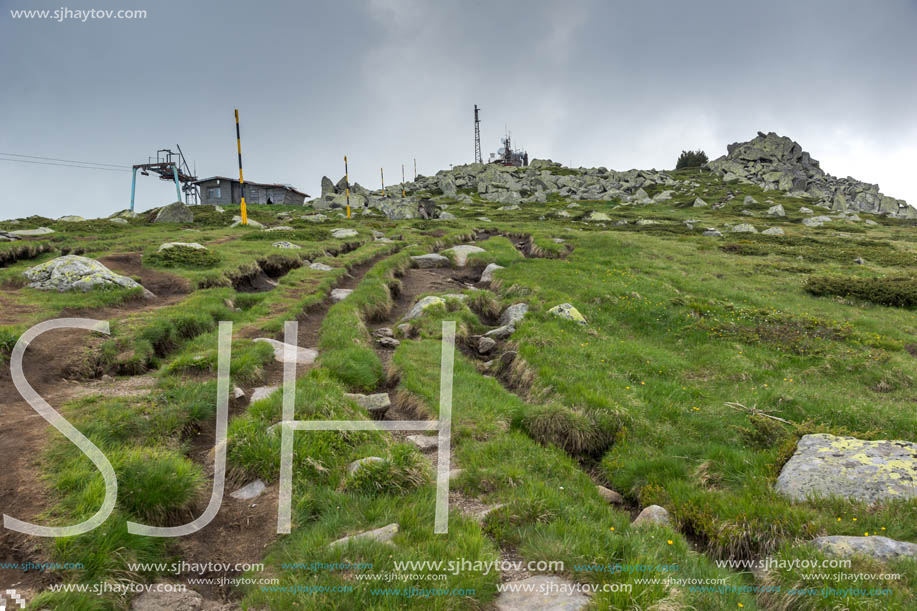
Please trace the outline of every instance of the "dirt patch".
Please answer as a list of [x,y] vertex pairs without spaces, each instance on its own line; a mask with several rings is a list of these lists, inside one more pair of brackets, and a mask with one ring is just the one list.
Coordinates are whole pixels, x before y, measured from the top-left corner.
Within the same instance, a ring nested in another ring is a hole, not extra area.
[[187,294],[191,292],[190,284],[187,279],[168,273],[144,267],[142,263],[142,255],[138,253],[113,254],[102,258],[98,261],[117,273],[138,278],[142,286],[158,297],[166,297],[178,294]]

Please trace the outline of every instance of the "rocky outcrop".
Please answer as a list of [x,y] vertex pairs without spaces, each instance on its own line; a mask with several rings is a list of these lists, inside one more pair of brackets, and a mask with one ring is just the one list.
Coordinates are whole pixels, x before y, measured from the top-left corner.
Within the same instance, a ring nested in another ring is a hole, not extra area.
[[181,202],[176,202],[160,208],[153,219],[153,223],[189,223],[193,222],[194,218],[193,214],[189,208]]
[[826,206],[839,211],[851,210],[907,218],[917,218],[917,210],[904,201],[883,195],[877,185],[862,182],[850,177],[838,178],[824,172],[818,161],[812,158],[797,142],[772,132],[765,134],[759,131],[757,137],[747,142],[728,144],[727,154],[710,162],[706,165],[728,182],[738,181],[757,185],[766,190],[781,190],[789,193],[808,196]]
[[115,273],[98,261],[90,258],[74,255],[65,255],[51,260],[31,268],[23,272],[29,281],[29,287],[44,290],[56,290],[60,292],[78,290],[85,292],[93,289],[111,287],[136,288],[142,286],[132,279]]

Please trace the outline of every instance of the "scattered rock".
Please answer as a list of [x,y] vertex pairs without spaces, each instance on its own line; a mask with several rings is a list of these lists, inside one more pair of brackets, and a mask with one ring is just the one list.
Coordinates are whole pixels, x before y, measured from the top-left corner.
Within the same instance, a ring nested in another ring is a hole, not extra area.
[[273,243],[272,246],[276,248],[289,249],[298,249],[302,248],[298,245],[287,241],[279,241]]
[[708,228],[710,229],[705,230],[702,235],[709,237],[723,237],[723,235],[719,230],[712,228]]
[[231,498],[242,500],[251,500],[261,495],[265,491],[266,487],[265,483],[260,479],[255,479],[255,480],[241,488],[230,494]]
[[325,215],[320,213],[309,215],[304,215],[301,219],[311,222],[317,223],[326,221],[329,218]]
[[30,229],[16,230],[8,232],[8,233],[16,236],[25,237],[47,235],[55,232],[54,230],[46,227],[39,227],[35,229]]
[[485,283],[489,283],[492,281],[494,272],[500,269],[505,269],[505,267],[498,265],[494,263],[489,263],[484,269],[480,278],[480,282]]
[[481,354],[486,354],[490,352],[496,345],[496,341],[492,337],[484,336],[478,339],[477,344],[477,351]]
[[757,200],[753,197],[749,195],[746,195],[743,200],[743,205],[749,205],[758,204]]
[[198,250],[207,250],[206,247],[198,243],[174,242],[166,243],[160,245],[157,252],[160,252],[174,248],[186,248]]
[[252,394],[248,403],[252,404],[263,399],[265,399],[272,395],[274,392],[278,390],[279,386],[261,386],[253,389]]
[[587,216],[585,220],[592,221],[610,221],[611,219],[608,214],[603,212],[593,211]]
[[235,385],[232,390],[232,398],[238,400],[244,398],[246,395],[243,389]]
[[71,215],[67,215],[59,218],[58,221],[63,222],[84,222],[87,220],[81,216]]
[[[296,346],[292,346],[294,355],[295,362],[300,365],[304,365],[313,364],[319,353],[315,350]],[[253,341],[268,343],[274,349],[274,357],[277,362],[286,363],[286,352],[288,344],[269,338],[258,338]]]
[[639,527],[657,525],[670,525],[671,522],[669,514],[666,509],[658,505],[650,505],[642,510],[632,524],[635,527]]
[[863,265],[865,264],[865,260],[862,257],[858,256],[854,259],[854,262],[858,265]]
[[908,557],[912,558],[917,557],[917,544],[892,539],[882,536],[823,536],[815,539],[811,542],[815,547],[828,554],[836,556],[847,557],[856,554],[873,557],[881,561],[895,560]]
[[602,498],[609,503],[619,505],[624,503],[624,497],[615,491],[600,485],[596,486],[597,491]]
[[708,203],[699,197],[697,197],[694,201],[694,202],[692,207],[696,208],[703,207],[707,207]]
[[[253,228],[264,228],[263,224],[253,219],[249,216],[247,219],[247,226]],[[241,226],[241,216],[235,215],[237,216],[233,216],[233,222],[231,227]]]
[[515,331],[515,326],[511,324],[507,324],[496,328],[486,332],[485,335],[487,337],[499,339],[505,339],[511,336]]
[[340,239],[354,237],[358,236],[358,232],[353,229],[347,229],[344,228],[340,229],[336,229],[331,231],[331,236]]
[[799,212],[803,214],[814,214],[813,210],[807,207],[804,206],[799,208]]
[[425,309],[433,305],[442,304],[446,304],[443,298],[436,296],[426,296],[418,301],[404,317],[403,320],[412,320],[420,316]]
[[183,203],[178,201],[160,208],[153,220],[154,223],[192,223],[194,219],[193,212]]
[[386,393],[378,393],[369,395],[354,393],[345,393],[344,397],[352,400],[358,404],[361,408],[365,409],[371,414],[375,416],[382,416],[387,412],[391,405],[390,396]]
[[778,204],[768,208],[767,213],[769,216],[780,217],[785,217],[786,213],[782,205]]
[[50,260],[31,268],[22,273],[29,279],[29,287],[41,290],[56,290],[60,292],[78,290],[85,292],[97,288],[115,286],[126,288],[136,288],[142,286],[130,278],[114,273],[97,260],[75,255],[67,255]]
[[398,347],[401,342],[397,339],[390,337],[382,337],[376,339],[376,343],[382,348],[390,349],[394,349]]
[[334,268],[323,263],[315,262],[309,265],[310,269],[317,271],[332,271]]
[[336,288],[331,290],[330,297],[332,302],[336,303],[341,301],[350,295],[354,291],[351,289]]
[[731,230],[734,233],[758,233],[757,229],[753,225],[745,223],[741,223],[743,224],[738,224],[732,227]]
[[450,260],[446,257],[439,254],[431,253],[423,255],[412,256],[411,259],[416,267],[421,268],[428,268],[449,267],[451,264]]
[[572,304],[567,303],[563,303],[551,308],[548,312],[561,318],[574,321],[583,325],[587,324],[586,320],[583,316]]
[[485,249],[472,245],[457,245],[443,252],[449,252],[453,253],[456,267],[464,267],[467,262],[468,255],[474,253],[486,252]]
[[425,453],[434,452],[438,447],[438,437],[425,435],[416,434],[414,435],[409,435],[406,437],[408,441],[415,445],[421,452]]
[[396,522],[377,529],[366,531],[339,539],[329,544],[328,548],[340,546],[345,546],[351,542],[374,541],[380,543],[392,544],[392,540],[399,531],[399,526]]
[[507,326],[513,326],[524,318],[528,311],[528,305],[525,303],[518,303],[508,306],[501,314],[498,321],[500,325]]
[[379,338],[390,337],[394,337],[394,333],[391,328],[387,327],[382,327],[372,332],[372,336]]
[[352,461],[348,467],[348,471],[350,475],[355,474],[366,465],[374,463],[381,463],[386,461],[383,458],[372,456]]
[[825,223],[832,221],[831,217],[823,215],[817,216],[805,218],[802,220],[802,224],[808,227],[821,227]]
[[783,229],[779,227],[772,227],[763,231],[761,235],[774,235],[781,236],[786,234]]
[[886,440],[870,441],[824,434],[808,434],[799,439],[796,451],[783,468],[774,487],[780,493],[796,501],[803,501],[809,498],[836,496],[842,498],[873,503],[896,499],[908,499],[917,497],[917,444],[904,441],[892,441]]
[[117,224],[123,225],[127,225],[128,221],[123,218],[118,217],[114,218],[109,218],[108,221]]

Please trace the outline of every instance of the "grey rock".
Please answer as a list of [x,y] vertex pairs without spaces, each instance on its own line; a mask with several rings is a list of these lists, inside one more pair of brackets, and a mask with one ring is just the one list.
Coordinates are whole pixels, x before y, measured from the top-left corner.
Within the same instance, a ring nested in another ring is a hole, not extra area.
[[698,197],[694,200],[693,206],[691,206],[695,208],[702,207],[707,207],[708,203],[702,199]]
[[624,497],[615,491],[601,485],[597,485],[596,488],[599,494],[607,503],[620,505],[624,503]]
[[828,554],[836,556],[847,557],[854,555],[862,555],[869,556],[882,561],[896,560],[902,558],[912,558],[917,557],[917,544],[892,539],[882,536],[825,536],[814,539],[812,543],[815,547]]
[[487,252],[483,248],[473,245],[457,245],[443,252],[451,252],[454,257],[455,265],[458,267],[465,267],[469,254]]
[[658,505],[650,505],[642,510],[632,524],[635,527],[641,527],[657,525],[665,525],[667,526],[671,524],[670,516],[666,509]]
[[612,219],[605,213],[596,211],[592,211],[586,218],[586,220],[591,221],[609,221]]
[[496,328],[486,332],[484,336],[497,339],[505,339],[511,336],[515,331],[515,326],[511,324],[507,324]]
[[55,232],[54,230],[46,227],[39,227],[35,229],[29,229],[15,230],[7,233],[17,236],[24,237],[47,235]]
[[425,453],[434,452],[438,447],[438,440],[437,436],[421,435],[418,434],[414,435],[409,435],[406,437],[408,441],[415,445],[421,452]]
[[528,311],[528,305],[524,303],[518,303],[510,305],[501,314],[498,321],[501,326],[513,326],[524,318]]
[[287,249],[298,249],[302,248],[298,245],[287,241],[279,241],[273,243],[272,246],[276,248]]
[[58,221],[63,222],[84,222],[87,220],[81,216],[71,215],[67,215],[59,218]]
[[175,248],[186,248],[198,250],[208,250],[206,247],[198,243],[176,242],[170,242],[168,243],[162,243],[158,249],[158,252]]
[[710,237],[723,237],[723,235],[719,230],[711,228],[704,231],[702,235]]
[[[198,593],[190,589],[182,591],[166,591],[166,582],[160,582],[164,591],[157,591],[155,586],[148,591],[142,593],[131,601],[131,611],[203,611],[204,598]],[[183,584],[170,584],[174,587],[167,589],[176,590],[183,588]]]
[[749,195],[746,195],[743,200],[743,204],[747,206],[747,205],[758,204],[757,200],[753,197]]
[[394,349],[398,347],[401,343],[399,340],[392,337],[381,337],[376,339],[376,343],[382,348],[389,349]]
[[784,466],[777,480],[775,490],[795,501],[831,496],[872,503],[898,499],[917,498],[917,444],[904,441],[891,441],[887,440],[869,441],[823,434],[808,434],[799,440],[795,453]]
[[426,268],[449,267],[451,264],[450,260],[446,257],[440,254],[430,253],[430,254],[411,256],[411,259],[415,266],[419,268]]
[[361,408],[365,409],[370,413],[377,416],[383,415],[387,412],[391,405],[390,396],[386,393],[378,393],[369,395],[354,393],[345,393],[344,397],[352,400],[358,404]]
[[301,218],[309,222],[324,222],[329,218],[325,215],[320,213],[310,215],[305,215]]
[[123,218],[118,217],[114,218],[109,218],[108,221],[117,224],[123,225],[127,225],[128,221]]
[[265,483],[260,479],[255,479],[255,480],[230,494],[231,498],[242,500],[250,500],[258,497],[265,491],[266,487]]
[[480,282],[484,283],[488,283],[492,282],[493,278],[493,273],[500,269],[506,269],[502,266],[498,265],[494,263],[489,263],[484,269],[480,278]]
[[813,210],[807,207],[804,206],[799,208],[799,212],[803,214],[814,214]]
[[496,345],[496,341],[492,337],[484,336],[478,339],[477,344],[477,351],[482,354],[486,354],[490,352]]
[[333,303],[336,303],[341,301],[350,295],[354,291],[351,289],[347,289],[337,288],[331,290],[330,297]]
[[[296,346],[289,346],[292,350],[292,357],[294,362],[300,365],[305,365],[312,364],[318,356],[318,351],[307,348],[303,348]],[[287,352],[288,344],[269,338],[256,338],[254,342],[261,342],[269,344],[274,349],[274,357],[277,362],[284,363],[287,361]]]
[[769,216],[782,217],[786,217],[786,212],[781,204],[778,204],[768,208],[767,213]]
[[386,462],[383,458],[372,456],[352,461],[348,467],[348,471],[350,475],[353,475],[360,471],[364,466],[369,464]]
[[783,229],[779,227],[772,227],[763,231],[761,235],[772,235],[781,236],[786,234]]
[[350,543],[369,541],[388,544],[393,544],[392,540],[399,531],[399,524],[393,523],[383,527],[376,529],[341,538],[329,544],[327,548],[332,548],[340,546],[346,546]]
[[332,271],[334,268],[323,263],[318,262],[314,262],[309,265],[310,269],[317,271]]
[[738,224],[732,227],[731,231],[734,233],[758,233],[757,229],[751,224],[741,223],[743,224]]
[[583,315],[572,304],[566,303],[561,303],[549,309],[548,312],[554,315],[564,319],[573,321],[583,325],[587,325],[587,322]]
[[115,273],[96,260],[76,255],[68,255],[59,257],[38,265],[27,270],[23,273],[29,281],[29,287],[41,290],[55,290],[61,292],[76,290],[84,292],[98,288],[117,286],[124,288],[136,288],[142,286],[132,279]]
[[348,229],[343,228],[339,229],[332,230],[331,235],[332,237],[340,239],[354,237],[358,236],[358,232],[353,229]]
[[434,305],[445,304],[445,300],[443,298],[436,296],[426,296],[416,302],[409,312],[404,316],[403,320],[407,321],[412,320],[420,316],[426,308]]
[[279,386],[261,386],[253,389],[252,394],[249,400],[250,404],[252,404],[256,402],[267,398],[271,396],[274,392],[278,390]]
[[854,261],[857,265],[863,265],[865,264],[865,260],[861,257],[859,256],[855,258]]
[[394,337],[394,333],[391,328],[387,327],[382,327],[372,332],[373,336],[378,338],[389,337]]
[[181,202],[178,201],[160,208],[153,220],[154,223],[189,223],[193,222],[194,218],[193,214],[190,209]]

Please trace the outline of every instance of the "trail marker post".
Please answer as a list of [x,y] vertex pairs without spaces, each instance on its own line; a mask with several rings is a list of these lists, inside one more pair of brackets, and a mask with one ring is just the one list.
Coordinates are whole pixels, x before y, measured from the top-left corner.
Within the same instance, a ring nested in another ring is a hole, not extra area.
[[247,212],[244,191],[244,184],[242,164],[241,145],[239,118],[239,114],[238,109],[235,109],[235,117],[237,141],[237,148],[240,182],[241,220],[241,225],[248,225]]
[[345,168],[345,182],[346,204],[346,209],[347,219],[351,218],[350,201],[349,176],[347,155],[344,156]]

